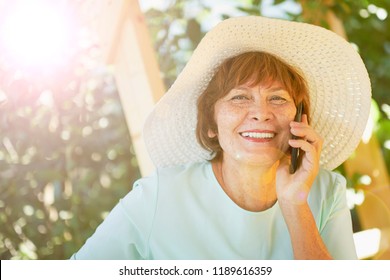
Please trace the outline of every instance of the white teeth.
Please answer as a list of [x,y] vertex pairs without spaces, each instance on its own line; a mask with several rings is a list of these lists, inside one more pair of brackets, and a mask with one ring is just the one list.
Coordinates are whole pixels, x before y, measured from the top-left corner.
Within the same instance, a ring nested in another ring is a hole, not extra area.
[[262,139],[263,138],[269,139],[274,137],[275,134],[273,133],[268,133],[252,132],[244,132],[240,134],[245,137],[256,138]]

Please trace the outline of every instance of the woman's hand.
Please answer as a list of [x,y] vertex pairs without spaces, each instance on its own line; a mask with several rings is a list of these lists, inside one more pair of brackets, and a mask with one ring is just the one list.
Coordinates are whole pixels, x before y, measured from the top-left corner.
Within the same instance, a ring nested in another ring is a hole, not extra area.
[[319,171],[319,163],[323,140],[308,124],[307,115],[302,115],[302,123],[294,122],[290,122],[291,133],[301,139],[289,140],[290,146],[294,148],[300,148],[303,154],[301,164],[293,175],[289,171],[290,157],[283,159],[278,166],[276,178],[276,190],[279,204],[290,235],[292,245],[295,259],[332,259],[319,233],[313,216],[307,200],[311,187]]
[[291,122],[290,125],[291,133],[300,139],[290,139],[289,143],[291,147],[300,149],[302,154],[302,161],[298,168],[294,174],[290,174],[289,167],[291,159],[290,156],[286,156],[280,163],[278,167],[276,179],[276,188],[278,200],[282,207],[285,206],[301,205],[307,202],[307,197],[314,180],[318,173],[319,169],[319,163],[323,140],[321,138],[308,123],[306,114],[302,115],[302,122]]

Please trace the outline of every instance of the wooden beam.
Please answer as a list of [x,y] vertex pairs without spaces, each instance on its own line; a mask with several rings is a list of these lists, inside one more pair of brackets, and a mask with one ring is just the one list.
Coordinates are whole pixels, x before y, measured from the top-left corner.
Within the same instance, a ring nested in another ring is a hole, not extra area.
[[153,49],[144,17],[137,0],[114,0],[116,1],[105,0],[101,7],[101,14],[97,26],[100,35],[104,58],[107,64],[113,65],[114,69],[115,77],[118,89],[135,152],[142,175],[146,175],[153,171],[154,167],[147,153],[142,136],[143,125],[147,116],[155,104],[165,92],[165,88],[160,73],[155,53]]

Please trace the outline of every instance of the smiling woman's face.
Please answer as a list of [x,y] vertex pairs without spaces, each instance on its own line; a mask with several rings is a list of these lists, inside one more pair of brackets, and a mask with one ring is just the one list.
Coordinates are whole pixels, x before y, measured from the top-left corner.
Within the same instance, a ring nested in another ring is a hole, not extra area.
[[304,112],[307,116],[310,124],[310,104],[308,88],[304,79],[299,71],[271,54],[260,52],[248,52],[229,59],[220,65],[206,89],[198,99],[198,119],[196,131],[197,139],[201,146],[215,155],[215,159],[219,159],[222,154],[229,155],[233,157],[258,162],[260,157],[263,163],[275,162],[280,156],[288,151],[289,123],[295,116],[296,104],[303,102]]
[[287,91],[277,81],[265,84],[259,84],[254,86],[249,83],[235,87],[225,96],[221,98],[216,102],[214,110],[214,117],[217,127],[217,132],[209,130],[209,137],[217,137],[222,150],[223,158],[225,159],[229,158],[236,161],[259,165],[270,166],[283,157],[289,151],[289,146],[288,141],[291,137],[289,124],[294,118],[296,112],[296,108],[293,99]]

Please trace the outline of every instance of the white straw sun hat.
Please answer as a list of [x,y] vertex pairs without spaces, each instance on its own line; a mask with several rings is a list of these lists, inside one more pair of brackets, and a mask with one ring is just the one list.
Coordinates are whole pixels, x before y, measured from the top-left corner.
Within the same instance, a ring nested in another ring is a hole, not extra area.
[[324,139],[320,162],[321,167],[331,170],[337,167],[348,158],[357,146],[364,131],[369,114],[371,97],[370,81],[365,67],[359,55],[349,43],[335,33],[320,27],[308,24],[254,16],[248,16],[228,19],[222,22],[206,34],[194,52],[191,58],[172,86],[161,99],[147,119],[144,129],[145,143],[153,163],[158,167],[163,167],[207,160],[211,159],[210,153],[199,145],[196,138],[197,108],[197,99],[206,88],[219,65],[228,58],[250,51],[263,51],[274,55],[303,73],[308,85],[311,105],[311,125]]

